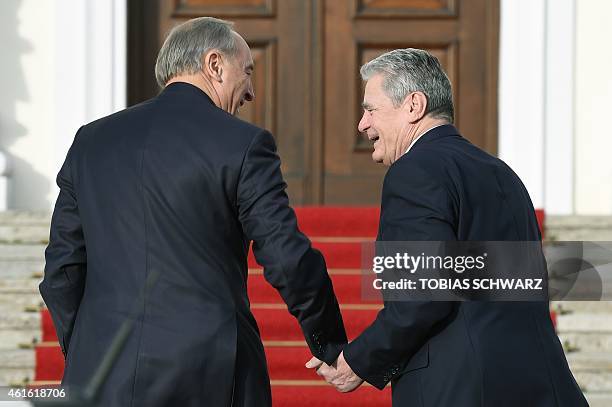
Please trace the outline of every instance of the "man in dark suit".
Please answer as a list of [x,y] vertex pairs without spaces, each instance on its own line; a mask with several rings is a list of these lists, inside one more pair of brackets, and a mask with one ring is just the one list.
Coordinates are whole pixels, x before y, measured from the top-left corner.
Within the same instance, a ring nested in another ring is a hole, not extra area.
[[[341,391],[351,391],[365,381],[382,390],[391,381],[394,406],[445,407],[514,407],[583,406],[587,404],[569,369],[560,343],[554,331],[547,302],[480,302],[388,301],[373,323],[346,348],[332,367],[313,358],[308,367],[318,367],[318,373]],[[363,103],[364,113],[358,127],[374,144],[373,160],[390,167],[384,179],[378,241],[539,241],[541,237],[530,197],[520,179],[505,163],[481,150],[462,137],[453,125],[453,103],[450,83],[436,58],[423,50],[405,49],[389,52],[367,63],[361,70],[362,78],[367,81]]]
[[[312,354],[332,364],[346,341],[344,326],[323,257],[298,229],[296,217],[289,205],[272,135],[233,116],[241,106],[254,98],[251,82],[253,62],[247,43],[226,22],[208,17],[191,20],[173,29],[159,52],[155,74],[163,90],[158,97],[84,126],[78,132],[57,179],[61,190],[53,214],[44,278],[39,289],[51,313],[66,362],[63,385],[79,388],[88,382],[135,303],[139,313],[131,333],[100,394],[100,406],[271,406],[271,394],[264,350],[247,295],[247,254],[252,240],[255,257],[264,268],[264,277],[277,289],[300,324]],[[149,275],[160,275],[155,284],[137,301]]]

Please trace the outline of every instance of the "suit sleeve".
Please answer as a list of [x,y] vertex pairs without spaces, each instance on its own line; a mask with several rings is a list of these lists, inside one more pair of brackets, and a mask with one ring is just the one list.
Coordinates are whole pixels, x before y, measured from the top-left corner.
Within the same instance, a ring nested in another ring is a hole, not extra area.
[[57,184],[60,190],[55,206],[52,217],[49,242],[45,252],[45,262],[44,278],[39,287],[40,292],[51,315],[62,351],[65,357],[68,351],[71,336],[84,288],[87,263],[84,237],[78,210],[77,199],[74,188],[72,160],[74,152],[74,142],[57,177]]
[[340,311],[326,267],[324,259],[320,252],[312,248],[309,239],[299,231],[295,214],[289,205],[288,198],[285,192],[286,185],[282,177],[279,159],[273,137],[267,132],[263,132],[254,137],[244,159],[240,176],[237,194],[237,200],[240,220],[247,237],[253,241],[253,250],[258,263],[263,266],[265,279],[276,288],[287,305],[289,312],[298,320],[308,345],[313,355],[330,364],[336,359],[347,340]]
[[[388,301],[378,315],[374,322],[358,337],[344,349],[344,357],[353,370],[359,377],[381,390],[393,377],[402,372],[403,368],[427,341],[436,325],[442,322],[453,311],[453,303],[428,301]],[[382,241],[449,241],[457,240],[451,220],[451,202],[447,190],[415,165],[410,165],[410,168],[391,168],[386,176],[383,188],[383,200],[381,221]]]

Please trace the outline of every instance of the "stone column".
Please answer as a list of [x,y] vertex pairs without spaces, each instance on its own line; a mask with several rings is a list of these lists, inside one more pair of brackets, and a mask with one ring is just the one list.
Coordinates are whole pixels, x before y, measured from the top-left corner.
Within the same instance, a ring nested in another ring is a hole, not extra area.
[[7,194],[8,182],[8,177],[10,170],[8,158],[3,151],[0,151],[0,211],[6,211],[8,208],[8,198]]

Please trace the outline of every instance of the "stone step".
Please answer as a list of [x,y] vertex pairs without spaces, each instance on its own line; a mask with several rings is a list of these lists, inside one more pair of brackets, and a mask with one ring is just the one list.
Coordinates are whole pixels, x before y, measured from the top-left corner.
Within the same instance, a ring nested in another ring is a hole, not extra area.
[[18,244],[10,244],[2,243],[0,246],[0,259],[5,260],[33,260],[44,261],[44,252],[47,245],[41,244],[30,243]]
[[[40,313],[24,312],[16,312],[12,313],[0,313],[0,331],[14,331],[25,330],[29,331],[41,329],[41,320]],[[14,346],[18,346],[16,342]],[[2,366],[1,362],[0,366]]]
[[576,371],[573,371],[574,376],[579,386],[584,392],[603,393],[612,393],[612,372]]
[[10,294],[19,294],[27,296],[30,299],[36,298],[36,295],[39,295],[38,288],[32,287],[22,287],[24,288],[16,287],[0,287],[0,297]]
[[34,368],[11,368],[5,367],[0,364],[0,386],[9,386],[29,381],[34,378]]
[[16,211],[5,211],[0,213],[0,241],[12,243],[47,243],[49,236],[50,216],[49,212]]
[[0,349],[0,366],[3,368],[14,368],[18,369],[35,368],[35,352],[30,349]]
[[44,269],[44,260],[5,260],[0,258],[0,280],[18,278],[28,278],[34,275],[34,274],[41,275]]
[[557,318],[557,332],[561,334],[573,332],[600,333],[612,333],[612,319],[609,314],[603,313],[570,313],[572,314],[558,315]]
[[12,279],[6,279],[0,280],[0,296],[6,294],[12,293],[35,294],[39,293],[38,289],[41,279],[35,278],[14,278]]
[[39,312],[42,308],[40,303],[36,303],[36,298],[32,297],[28,303],[29,304],[22,307],[18,307],[14,305],[6,304],[0,304],[0,313],[5,315],[12,314],[20,314],[24,312],[31,313]]
[[0,242],[11,243],[46,243],[49,239],[49,231],[51,218],[48,212],[11,211],[0,212]]
[[593,352],[612,353],[612,333],[608,334],[604,333],[590,332],[570,332],[566,333],[559,333],[559,338],[564,347],[565,350],[571,352]]
[[612,217],[608,216],[546,216],[546,240],[569,241],[612,241]]
[[38,211],[16,210],[9,210],[7,211],[0,211],[0,225],[48,225],[50,222],[50,212],[46,211]]
[[566,356],[572,372],[578,383],[583,390],[588,392],[603,393],[612,393],[612,354],[599,352],[576,352],[574,353],[568,353]]
[[22,226],[0,225],[0,241],[4,243],[28,243],[47,244],[49,237],[49,225],[33,226]]
[[568,313],[605,313],[612,314],[612,301],[553,301],[550,308],[558,312],[557,313],[562,315]]
[[33,344],[32,343],[41,341],[42,333],[40,329],[35,330],[0,330],[0,349],[19,349],[23,347],[21,345]]
[[612,406],[612,393],[594,393],[586,392],[585,395],[590,406],[591,407],[608,407]]
[[597,352],[577,352],[573,353],[570,353],[566,355],[573,372],[578,371],[600,372],[607,371],[612,372],[612,354]]
[[0,309],[11,309],[15,312],[22,312],[31,307],[40,309],[40,307],[44,305],[44,302],[38,293],[39,292],[25,295],[21,293],[3,293],[0,297]]
[[[546,239],[561,241],[612,241],[612,217],[608,216],[550,216],[546,216]],[[45,211],[1,211],[0,216],[0,240],[14,240],[8,238],[23,235],[22,237],[32,236],[36,242],[48,239],[50,220],[50,213]],[[31,232],[37,229],[37,233]]]

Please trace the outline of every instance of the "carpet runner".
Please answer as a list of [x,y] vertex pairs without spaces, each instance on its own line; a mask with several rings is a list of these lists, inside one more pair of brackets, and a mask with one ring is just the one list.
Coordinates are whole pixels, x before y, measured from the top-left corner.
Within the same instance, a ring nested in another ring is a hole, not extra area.
[[[253,313],[258,323],[264,343],[271,381],[274,407],[300,407],[314,404],[318,407],[361,406],[366,407],[391,406],[391,391],[389,387],[380,391],[366,384],[352,393],[340,394],[324,382],[312,371],[305,368],[304,363],[310,359],[310,354],[296,320],[288,312],[278,293],[264,280],[262,270],[250,252],[248,290]],[[354,338],[368,326],[376,317],[380,304],[374,301],[364,301],[361,297],[360,263],[361,259],[361,242],[374,240],[378,229],[379,208],[371,207],[305,207],[296,209],[300,229],[311,238],[314,247],[319,248],[325,257],[341,309],[349,338]],[[48,310],[44,308],[41,312],[42,330],[42,342],[35,346],[36,358],[35,380],[31,385],[57,385],[63,374],[63,358]],[[538,222],[543,225],[543,213],[538,211]]]

